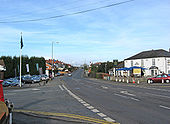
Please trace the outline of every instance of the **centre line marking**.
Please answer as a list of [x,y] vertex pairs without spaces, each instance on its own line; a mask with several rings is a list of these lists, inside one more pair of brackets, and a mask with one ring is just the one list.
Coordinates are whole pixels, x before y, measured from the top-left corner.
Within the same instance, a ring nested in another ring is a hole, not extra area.
[[64,90],[61,86],[60,84],[59,87],[62,91]]
[[159,107],[164,108],[170,110],[170,107],[165,106],[161,105],[159,105]]

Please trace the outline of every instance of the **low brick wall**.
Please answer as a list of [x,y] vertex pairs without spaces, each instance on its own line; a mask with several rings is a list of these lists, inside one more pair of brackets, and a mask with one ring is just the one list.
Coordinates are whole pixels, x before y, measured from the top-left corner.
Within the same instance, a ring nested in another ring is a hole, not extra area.
[[108,76],[104,76],[103,80],[104,79],[107,80],[111,80],[117,82],[131,83],[147,83],[147,78],[145,77],[138,78],[130,77],[120,77]]

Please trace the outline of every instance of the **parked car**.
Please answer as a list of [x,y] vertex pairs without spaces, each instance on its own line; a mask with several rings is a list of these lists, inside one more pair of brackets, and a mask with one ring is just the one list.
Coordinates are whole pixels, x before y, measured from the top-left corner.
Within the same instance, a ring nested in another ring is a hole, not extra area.
[[47,75],[43,74],[44,75],[39,75],[41,76],[41,80],[44,81],[48,81],[49,79],[49,77]]
[[34,83],[38,83],[41,82],[41,77],[37,75],[32,76],[31,78]]
[[167,74],[160,74],[162,75],[158,75],[155,77],[149,78],[147,79],[147,83],[150,83],[148,84],[153,83],[162,83],[162,81],[166,83],[170,83],[170,76]]
[[26,84],[30,83],[34,83],[34,81],[31,76],[25,76],[23,77],[22,78],[22,82],[24,82]]
[[3,81],[2,85],[4,86],[2,87],[6,87],[10,86],[10,82],[6,81]]

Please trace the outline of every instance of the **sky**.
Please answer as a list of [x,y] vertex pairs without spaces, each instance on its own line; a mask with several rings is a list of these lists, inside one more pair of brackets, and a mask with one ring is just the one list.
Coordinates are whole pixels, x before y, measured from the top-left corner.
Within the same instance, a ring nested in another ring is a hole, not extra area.
[[[170,47],[170,0],[136,0],[126,3],[85,13],[38,21],[26,21],[25,20],[37,19],[74,13],[82,11],[101,7],[125,1],[123,0],[0,0],[0,56],[19,56],[20,52],[20,43],[21,31],[23,35],[23,42],[24,46],[21,54],[29,56],[45,57],[46,59],[50,59],[52,55],[52,42],[54,42],[54,58],[74,65],[79,65],[84,63],[95,62],[113,61],[114,59],[123,60],[142,51],[157,49],[164,49],[168,51]],[[23,21],[26,22],[11,23],[11,21]]]

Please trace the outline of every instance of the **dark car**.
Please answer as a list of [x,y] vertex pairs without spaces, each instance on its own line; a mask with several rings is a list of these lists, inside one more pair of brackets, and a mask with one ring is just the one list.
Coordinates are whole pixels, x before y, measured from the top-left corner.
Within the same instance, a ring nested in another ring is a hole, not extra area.
[[147,83],[150,83],[148,84],[153,83],[165,83],[163,82],[168,83],[170,82],[170,76],[166,74],[162,74],[160,75],[155,76],[157,77],[148,78]]

